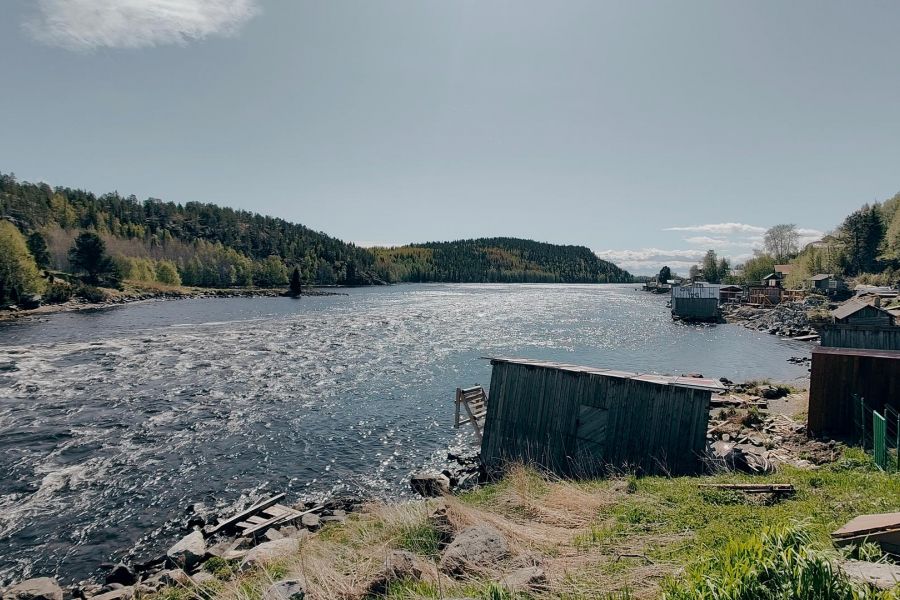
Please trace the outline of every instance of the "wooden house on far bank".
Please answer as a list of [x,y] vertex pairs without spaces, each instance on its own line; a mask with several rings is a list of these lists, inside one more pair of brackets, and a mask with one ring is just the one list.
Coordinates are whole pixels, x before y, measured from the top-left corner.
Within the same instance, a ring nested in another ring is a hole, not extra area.
[[863,302],[857,299],[853,299],[840,306],[831,313],[835,324],[861,326],[872,326],[887,327],[895,325],[896,321],[892,313],[884,309],[877,303],[869,303]]
[[808,281],[810,288],[822,291],[828,294],[832,294],[844,291],[847,289],[846,283],[839,277],[834,274],[820,274],[813,275]]

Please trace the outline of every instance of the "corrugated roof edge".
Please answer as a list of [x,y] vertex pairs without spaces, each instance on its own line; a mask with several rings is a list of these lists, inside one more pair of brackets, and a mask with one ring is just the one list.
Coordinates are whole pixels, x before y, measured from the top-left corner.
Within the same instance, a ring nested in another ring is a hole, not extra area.
[[726,389],[722,383],[714,379],[676,376],[670,376],[645,373],[639,373],[549,361],[545,361],[533,359],[509,357],[495,357],[481,356],[482,359],[489,360],[493,363],[500,362],[568,371],[573,372],[636,380],[663,385],[670,385],[715,391],[721,391]]

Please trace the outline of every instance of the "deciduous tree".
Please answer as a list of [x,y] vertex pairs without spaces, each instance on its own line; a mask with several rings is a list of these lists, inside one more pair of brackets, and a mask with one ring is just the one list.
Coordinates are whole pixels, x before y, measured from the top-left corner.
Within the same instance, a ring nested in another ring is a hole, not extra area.
[[4,220],[0,220],[0,305],[18,302],[24,294],[40,294],[44,288],[44,283],[40,276],[38,268],[32,256],[28,250],[25,238],[13,224]]

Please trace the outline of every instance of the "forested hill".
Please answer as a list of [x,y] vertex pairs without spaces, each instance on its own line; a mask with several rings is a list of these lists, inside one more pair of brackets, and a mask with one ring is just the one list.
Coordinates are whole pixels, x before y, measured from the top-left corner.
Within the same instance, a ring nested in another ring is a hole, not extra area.
[[593,283],[630,281],[630,274],[597,257],[586,247],[562,246],[512,238],[500,238],[434,243],[388,249],[365,249],[300,225],[250,212],[196,202],[180,204],[111,193],[97,195],[82,190],[17,181],[14,175],[0,173],[0,220],[9,220],[30,243],[41,249],[33,257],[40,269],[77,274],[81,270],[70,262],[72,248],[79,234],[89,231],[98,235],[110,263],[107,275],[110,282],[121,279],[207,287],[255,286],[270,287],[284,286],[295,267],[304,283],[362,285],[386,282],[542,282]]
[[[146,262],[170,261],[177,266],[182,284],[219,287],[258,285],[281,285],[287,283],[287,268],[299,267],[305,281],[321,284],[368,284],[376,281],[372,269],[374,258],[371,252],[285,220],[219,206],[194,202],[179,204],[152,199],[139,201],[133,196],[124,197],[115,192],[98,196],[81,190],[16,181],[14,175],[0,174],[0,216],[12,220],[24,232],[39,231],[47,240],[52,260],[51,268],[68,271],[67,253],[80,230],[95,230],[104,240],[111,256],[139,259],[135,261],[120,261],[125,270],[148,271]],[[126,279],[134,274],[125,272]]]
[[389,248],[374,248],[376,273],[389,282],[527,282],[595,283],[631,282],[631,275],[613,264],[599,258],[588,248],[581,246],[551,244],[516,238],[484,238],[445,242],[436,242]]

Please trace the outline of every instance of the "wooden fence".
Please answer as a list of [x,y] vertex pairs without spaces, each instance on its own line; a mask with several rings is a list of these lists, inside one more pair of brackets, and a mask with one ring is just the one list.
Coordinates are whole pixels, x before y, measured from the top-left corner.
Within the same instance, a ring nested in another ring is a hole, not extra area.
[[867,325],[863,326],[853,325],[834,324],[822,329],[821,334],[821,346],[826,347],[900,351],[900,327],[894,326],[875,326]]

